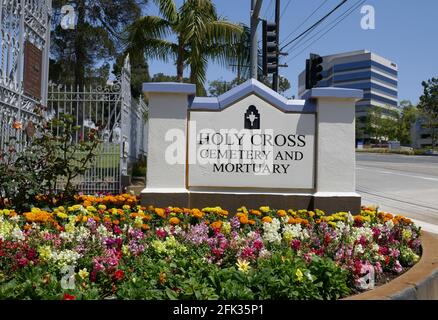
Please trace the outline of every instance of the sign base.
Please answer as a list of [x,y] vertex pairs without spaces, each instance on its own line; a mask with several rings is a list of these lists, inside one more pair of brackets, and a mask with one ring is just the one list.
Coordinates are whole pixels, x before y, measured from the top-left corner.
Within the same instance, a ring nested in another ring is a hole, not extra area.
[[355,193],[330,193],[298,194],[276,193],[254,193],[208,192],[190,191],[182,189],[173,189],[155,190],[146,188],[141,195],[141,204],[145,206],[152,205],[156,207],[172,207],[201,208],[218,206],[233,213],[242,206],[249,208],[258,208],[261,206],[267,206],[277,209],[291,209],[298,210],[302,209],[313,210],[318,209],[322,210],[327,214],[332,214],[338,212],[350,212],[353,214],[359,214],[361,206],[361,198],[359,194]]

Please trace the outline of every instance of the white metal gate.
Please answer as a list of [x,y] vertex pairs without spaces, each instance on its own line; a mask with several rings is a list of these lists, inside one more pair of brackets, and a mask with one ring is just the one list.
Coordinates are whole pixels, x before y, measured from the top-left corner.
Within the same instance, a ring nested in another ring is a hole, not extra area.
[[25,139],[24,130],[17,130],[13,127],[26,127],[29,123],[40,121],[40,113],[36,109],[46,105],[48,76],[51,0],[0,0],[0,150],[4,150],[5,144],[12,137],[19,139]]
[[[128,177],[128,165],[136,160],[145,149],[139,142],[143,142],[142,138],[137,137],[139,132],[145,133],[145,123],[140,115],[146,110],[146,106],[142,99],[135,100],[131,98],[129,57],[126,57],[121,75],[113,82],[103,87],[92,87],[74,88],[51,84],[49,88],[48,103],[50,117],[57,117],[61,114],[72,114],[76,119],[77,125],[82,127],[74,139],[78,142],[85,137],[88,129],[98,129],[103,141],[97,153],[97,158],[90,169],[82,176],[77,177],[74,183],[81,192],[88,193],[97,193],[101,192],[118,193],[123,191],[123,177]],[[62,187],[62,180],[59,185]]]

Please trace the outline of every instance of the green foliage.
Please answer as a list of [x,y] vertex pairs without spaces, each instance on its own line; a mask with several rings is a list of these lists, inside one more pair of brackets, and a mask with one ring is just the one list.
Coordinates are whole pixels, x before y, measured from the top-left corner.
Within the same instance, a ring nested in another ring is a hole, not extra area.
[[[155,0],[160,12],[160,16],[146,16],[134,22],[128,29],[128,51],[136,54],[143,53],[150,58],[156,58],[164,61],[175,60],[177,70],[176,75],[179,82],[183,81],[183,71],[186,66],[190,66],[190,82],[197,84],[197,94],[202,95],[203,84],[206,79],[207,63],[209,59],[227,66],[229,62],[233,60],[236,54],[235,44],[239,41],[243,30],[241,26],[232,23],[218,16],[213,1],[186,0],[179,9],[173,0]],[[171,35],[175,37],[176,41],[167,40]]]
[[422,82],[423,90],[423,94],[420,98],[420,102],[418,105],[418,109],[426,121],[428,127],[431,131],[432,145],[432,149],[435,149],[437,139],[438,139],[437,132],[438,134],[438,78],[433,78]]
[[[246,80],[238,77],[230,81],[220,79],[209,82],[209,87],[208,91],[210,96],[218,96],[228,91],[244,82]],[[285,77],[279,76],[279,94],[283,94],[290,89],[290,82]],[[272,84],[269,78],[260,75],[259,80],[267,86],[272,88]]]
[[68,2],[75,8],[77,16],[77,24],[75,30],[63,30],[60,25],[62,17],[61,8],[68,3],[64,0],[53,0],[52,5],[53,10],[51,40],[51,52],[53,59],[50,65],[50,79],[55,82],[80,86],[87,84],[95,84],[93,80],[101,81],[100,75],[109,74],[108,65],[103,70],[95,65],[101,60],[115,59],[123,50],[122,41],[124,28],[140,16],[141,10],[140,4],[146,4],[148,0],[116,0],[112,1],[100,0],[73,0]]
[[65,185],[61,197],[66,201],[73,200],[74,195],[77,191],[72,180],[85,172],[96,156],[96,150],[100,142],[96,130],[88,130],[86,138],[76,143],[74,138],[82,130],[76,123],[73,117],[69,115],[61,115],[59,119],[53,119],[36,126],[35,136],[26,144],[19,143],[14,139],[10,141],[8,150],[3,152],[0,158],[0,197],[7,198],[11,205],[20,210],[29,209],[35,200],[36,196],[45,195],[54,195],[58,190],[57,181],[61,178],[65,178]]
[[193,251],[188,254],[174,254],[171,259],[162,257],[158,262],[155,257],[146,257],[136,264],[136,271],[130,276],[130,280],[121,284],[117,292],[117,297],[125,299],[215,299],[238,300],[251,299],[335,299],[348,295],[351,291],[348,286],[348,272],[341,269],[331,259],[315,257],[310,265],[306,264],[302,258],[296,256],[289,250],[276,251],[271,257],[259,260],[258,265],[253,267],[248,273],[241,272],[235,267],[222,268],[214,264],[206,263],[203,259],[202,246],[199,250]]

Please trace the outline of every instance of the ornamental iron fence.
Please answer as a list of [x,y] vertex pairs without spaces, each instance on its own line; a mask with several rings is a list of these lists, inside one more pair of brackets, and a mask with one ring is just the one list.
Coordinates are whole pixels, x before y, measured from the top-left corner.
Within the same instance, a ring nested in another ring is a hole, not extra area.
[[51,7],[51,0],[0,0],[0,150],[4,150],[8,141],[12,139],[23,140],[27,139],[26,133],[29,130],[17,130],[17,128],[31,128],[33,124],[41,120],[40,115],[35,109],[42,105],[46,105],[47,97],[48,70],[49,56]]
[[[58,117],[63,113],[73,115],[81,129],[74,139],[78,143],[91,128],[99,129],[104,142],[100,146],[97,158],[90,169],[75,181],[80,191],[87,193],[105,192],[118,193],[122,191],[127,177],[129,165],[141,156],[146,154],[146,123],[143,116],[147,111],[147,107],[142,98],[132,99],[130,86],[131,70],[128,56],[125,61],[121,74],[114,82],[102,87],[76,88],[48,83],[50,39],[51,0],[0,0],[0,150],[7,150],[10,140],[25,142],[33,135],[34,125],[41,122],[43,118]],[[26,145],[22,143],[15,146]]]
[[[77,177],[74,183],[81,192],[88,193],[94,193],[103,192],[118,193],[122,191],[130,181],[124,182],[128,177],[128,167],[140,157],[146,154],[146,140],[144,136],[147,124],[144,120],[144,115],[147,111],[147,106],[141,97],[137,99],[132,99],[130,84],[130,69],[129,56],[127,56],[121,74],[115,81],[109,82],[104,86],[76,88],[52,84],[49,85],[48,98],[48,118],[58,117],[62,114],[69,114],[74,116],[80,129],[74,138],[77,143],[84,139],[91,129],[97,129],[103,142],[99,147],[96,160],[83,176]],[[63,183],[62,179],[59,184],[62,189]]]

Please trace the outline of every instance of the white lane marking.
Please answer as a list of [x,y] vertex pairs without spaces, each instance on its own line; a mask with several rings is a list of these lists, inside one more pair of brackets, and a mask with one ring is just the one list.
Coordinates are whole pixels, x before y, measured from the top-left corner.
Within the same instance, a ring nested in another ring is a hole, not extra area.
[[359,170],[366,170],[379,173],[386,174],[402,176],[413,178],[415,178],[432,181],[437,181],[438,183],[438,178],[433,178],[421,176],[404,174],[400,173],[391,172],[389,171],[377,170],[361,167],[355,167]]
[[430,223],[414,219],[411,219],[416,225],[421,227],[422,230],[436,234],[438,234],[438,226]]

